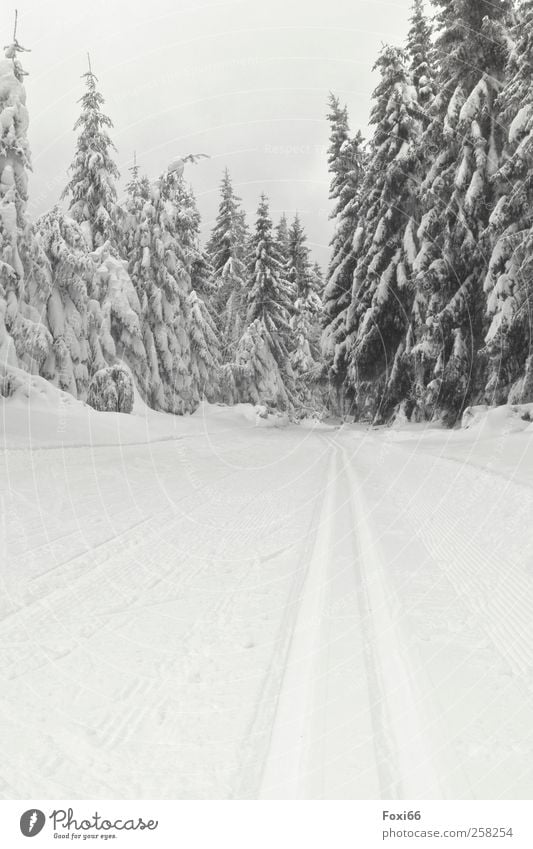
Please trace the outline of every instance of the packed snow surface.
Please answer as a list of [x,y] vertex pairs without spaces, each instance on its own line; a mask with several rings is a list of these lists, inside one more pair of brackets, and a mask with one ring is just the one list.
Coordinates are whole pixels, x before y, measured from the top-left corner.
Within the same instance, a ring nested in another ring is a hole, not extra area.
[[0,670],[1,747],[0,794],[3,798],[531,798],[533,791],[533,587],[531,521],[533,506],[533,439],[528,408],[473,409],[460,432],[416,426],[370,431],[360,426],[292,425],[245,405],[231,409],[204,405],[194,416],[179,418],[153,413],[137,401],[133,416],[96,412],[34,378],[23,379],[13,397],[2,402]]

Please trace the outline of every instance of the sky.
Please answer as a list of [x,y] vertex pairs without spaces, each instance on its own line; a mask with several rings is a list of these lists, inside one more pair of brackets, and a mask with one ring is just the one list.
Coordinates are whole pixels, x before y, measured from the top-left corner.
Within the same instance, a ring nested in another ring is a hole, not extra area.
[[[33,160],[29,210],[35,216],[58,202],[75,149],[74,123],[78,115],[88,52],[114,126],[112,133],[124,187],[135,149],[141,168],[153,179],[178,155],[203,152],[211,157],[187,168],[187,176],[194,186],[206,234],[212,225],[217,211],[220,178],[227,166],[253,223],[260,192],[268,194],[275,221],[284,210],[290,218],[298,211],[306,227],[314,257],[326,266],[331,230],[327,164],[328,126],[326,116],[328,92],[333,91],[348,105],[352,129],[367,131],[371,94],[377,81],[372,68],[382,43],[404,44],[412,0],[233,0],[213,2],[177,0],[13,0],[19,11],[18,40],[33,52],[23,54]],[[2,44],[11,41],[13,15],[5,4],[2,16]]]

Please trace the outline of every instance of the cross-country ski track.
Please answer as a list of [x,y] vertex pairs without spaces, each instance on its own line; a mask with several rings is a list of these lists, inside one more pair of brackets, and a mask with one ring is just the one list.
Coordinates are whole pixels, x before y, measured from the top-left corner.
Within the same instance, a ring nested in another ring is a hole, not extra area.
[[515,455],[530,463],[529,434],[467,436],[429,429],[371,432],[361,427],[305,426],[267,427],[246,411],[207,407],[195,416],[166,425],[166,416],[128,424],[129,434],[92,431],[85,444],[81,427],[11,445],[6,436],[0,459],[3,482],[1,540],[3,591],[0,606],[1,742],[0,793],[3,798],[185,798],[335,799],[528,798],[533,791],[533,598],[532,543],[529,528],[533,496],[527,475],[512,472]]

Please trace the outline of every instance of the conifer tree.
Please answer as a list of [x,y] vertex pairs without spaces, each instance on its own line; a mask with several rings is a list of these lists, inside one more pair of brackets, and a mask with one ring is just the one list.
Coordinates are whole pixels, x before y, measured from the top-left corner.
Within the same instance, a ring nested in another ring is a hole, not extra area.
[[295,379],[296,394],[302,408],[307,414],[320,411],[325,408],[326,400],[322,378],[323,372],[320,342],[321,338],[322,302],[319,293],[323,287],[319,269],[312,268],[309,261],[309,251],[305,243],[306,237],[297,215],[290,231],[291,255],[291,273],[294,285],[298,292],[291,323],[294,340],[294,345],[290,353],[291,364]]
[[401,397],[397,371],[393,369],[401,342],[407,328],[411,297],[409,282],[411,264],[415,257],[412,242],[413,199],[416,193],[416,150],[421,130],[418,101],[406,64],[406,55],[399,48],[385,47],[376,64],[382,78],[375,91],[371,122],[375,126],[358,211],[358,226],[352,248],[356,262],[351,303],[347,316],[347,333],[344,356],[349,360],[348,392],[355,395],[358,414],[379,421],[389,416]]
[[[328,151],[328,167],[331,177],[329,198],[335,203],[329,217],[335,221],[334,234],[330,243],[331,255],[328,269],[324,301],[325,345],[325,354],[329,366],[333,364],[335,352],[335,341],[332,337],[334,324],[337,317],[347,306],[346,297],[351,288],[351,276],[353,272],[353,265],[348,264],[345,271],[346,257],[352,257],[348,242],[354,231],[349,227],[345,229],[346,222],[342,215],[346,206],[344,199],[348,188],[357,188],[349,178],[351,167],[350,131],[346,107],[341,107],[339,99],[331,93],[329,99],[329,110],[327,117],[330,123],[330,145]],[[346,197],[348,204],[352,197]]]
[[288,231],[289,258],[288,263],[288,278],[296,295],[291,323],[294,341],[294,346],[290,353],[290,360],[296,383],[296,392],[301,404],[308,410],[324,406],[324,401],[320,396],[321,392],[318,383],[322,371],[320,346],[321,326],[321,300],[318,293],[322,284],[315,268],[311,267],[307,237],[297,214]]
[[109,240],[113,244],[117,243],[116,220],[118,214],[116,182],[120,176],[112,154],[115,149],[107,131],[113,126],[111,119],[102,112],[104,98],[97,88],[97,77],[93,74],[89,58],[89,70],[82,75],[86,85],[86,91],[80,100],[82,111],[74,127],[79,132],[74,160],[70,167],[71,177],[63,193],[63,197],[68,197],[70,214],[81,225],[90,249],[97,248]]
[[310,284],[311,269],[309,255],[309,250],[306,243],[307,238],[299,218],[297,213],[287,232],[287,278],[291,285],[291,290],[299,297],[304,294],[306,294]]
[[95,267],[93,279],[94,295],[100,305],[101,317],[100,340],[106,361],[110,365],[116,365],[123,362],[130,368],[143,398],[148,400],[151,388],[150,376],[148,370],[147,353],[143,342],[141,304],[127,269],[128,263],[113,254],[107,241],[89,255]]
[[290,305],[290,316],[293,313],[295,300],[298,296],[297,288],[292,284],[290,273],[291,260],[290,247],[290,236],[289,227],[286,214],[283,212],[275,229],[275,241],[281,263],[281,267],[280,276],[285,287]]
[[531,372],[532,329],[531,312],[533,257],[533,94],[531,86],[533,75],[533,1],[523,0],[520,6],[515,45],[510,55],[505,84],[496,101],[499,122],[506,130],[503,162],[494,179],[497,200],[490,217],[487,233],[491,251],[489,266],[484,286],[487,297],[487,312],[490,323],[485,341],[489,362],[485,398],[491,403],[504,403],[510,396],[513,401],[533,401],[533,395],[527,394],[531,381],[522,379],[525,373]]
[[148,380],[146,356],[141,334],[141,307],[124,262],[111,254],[106,244],[88,254],[85,238],[79,224],[57,207],[36,221],[33,229],[32,250],[28,257],[28,290],[33,306],[39,309],[53,342],[48,356],[41,370],[43,376],[77,398],[86,399],[90,379],[97,372],[122,360],[131,370],[143,397],[148,395]]
[[180,230],[183,225],[179,219],[183,191],[182,178],[177,172],[166,170],[157,181],[149,185],[148,196],[142,205],[140,217],[131,219],[133,229],[128,267],[141,303],[141,331],[149,366],[149,390],[148,403],[156,409],[180,414],[187,411],[191,404],[190,347],[187,326],[188,302],[191,286],[186,247],[182,244]]
[[251,241],[251,256],[248,266],[247,320],[249,324],[257,319],[263,322],[272,336],[274,349],[279,353],[279,361],[281,366],[287,350],[290,333],[288,322],[291,304],[283,284],[282,274],[283,270],[282,258],[272,234],[272,221],[270,215],[268,199],[262,194],[257,213],[256,228]]
[[292,333],[290,325],[291,304],[283,278],[283,263],[273,231],[267,197],[262,195],[258,209],[255,231],[251,240],[251,255],[247,270],[248,277],[246,322],[247,326],[238,345],[236,359],[235,379],[240,400],[282,409],[290,408],[293,403],[293,376],[289,358]]
[[131,413],[134,405],[134,386],[130,371],[122,364],[117,364],[105,367],[95,373],[89,386],[87,403],[95,409],[104,412],[112,412]]
[[39,310],[31,305],[26,268],[32,261],[32,236],[27,214],[27,171],[31,168],[30,153],[27,137],[28,117],[23,79],[26,74],[17,55],[25,50],[17,40],[17,24],[16,19],[13,42],[5,48],[5,58],[0,61],[0,367],[21,366],[31,371],[41,371],[51,351],[52,339],[43,322]]
[[[342,154],[345,143],[350,140],[350,132],[347,106],[342,107],[339,100],[334,94],[330,93],[328,104],[329,110],[327,117],[330,124],[330,143],[328,151],[328,168],[331,175],[330,190],[330,199],[335,202],[339,201],[346,182],[346,178],[351,169],[349,160]],[[343,207],[336,205],[332,212],[332,217],[336,217]]]
[[277,249],[283,265],[287,264],[289,260],[289,228],[286,215],[283,212],[275,229]]
[[324,278],[322,269],[319,263],[315,261],[312,267],[312,272],[313,288],[321,297],[324,290]]
[[213,318],[206,303],[193,288],[188,298],[188,314],[189,318],[188,329],[190,340],[190,358],[192,397],[191,403],[192,409],[196,408],[204,397],[209,401],[215,401],[219,396],[219,388],[217,382],[217,375],[220,362],[219,342],[217,329]]
[[[321,376],[320,335],[321,300],[310,284],[307,289],[301,293],[296,302],[294,314],[291,320],[291,325],[294,338],[294,347],[291,353],[291,364],[296,380],[303,379],[304,383],[304,393],[308,401],[312,393],[313,387]],[[297,387],[298,392],[302,387]]]
[[484,382],[483,360],[478,357],[484,334],[483,280],[486,274],[486,246],[483,239],[494,198],[493,178],[501,162],[502,136],[495,109],[495,101],[503,81],[509,46],[508,27],[511,9],[510,0],[434,0],[439,11],[436,50],[438,70],[436,82],[437,94],[432,106],[432,120],[422,141],[430,167],[421,188],[422,216],[419,230],[420,250],[415,264],[416,284],[416,311],[410,356],[415,372],[414,392],[418,415],[454,422],[467,402],[480,396]]
[[236,352],[235,363],[232,370],[234,400],[264,406],[269,410],[286,410],[292,407],[291,397],[287,390],[286,383],[273,352],[272,340],[263,321],[257,319],[245,328]]
[[418,102],[422,110],[427,110],[431,103],[435,94],[435,89],[432,35],[432,28],[425,14],[423,0],[414,0],[412,10],[406,48],[410,61],[410,68],[412,82],[416,89]]
[[133,165],[129,170],[131,175],[125,187],[126,195],[121,215],[121,223],[119,244],[121,256],[129,259],[131,251],[135,249],[135,240],[142,217],[145,204],[150,200],[150,183],[146,175],[141,175],[136,153],[134,153]]
[[200,216],[192,188],[181,178],[177,184],[176,201],[178,208],[178,226],[177,231],[182,252],[182,258],[190,276],[190,289],[184,315],[189,340],[190,356],[189,366],[190,376],[190,394],[189,409],[194,411],[204,396],[211,401],[215,400],[218,391],[217,376],[220,359],[220,347],[218,331],[210,304],[210,268],[208,259],[200,244]]
[[206,250],[198,245],[191,262],[191,286],[206,304],[209,308],[210,312],[216,312],[216,306],[214,297],[216,291],[213,280],[213,270]]
[[41,371],[43,376],[74,397],[85,400],[91,375],[107,364],[101,342],[102,320],[100,306],[94,290],[95,269],[87,250],[87,246],[79,225],[57,207],[39,218],[34,224],[31,257],[28,264],[29,290],[32,304],[39,309],[54,342]]
[[193,193],[178,169],[170,167],[154,184],[149,184],[135,172],[129,186],[129,196],[126,206],[130,232],[127,238],[129,249],[129,268],[141,305],[141,331],[148,362],[148,399],[151,406],[168,412],[182,413],[194,410],[204,394],[211,399],[215,396],[215,377],[219,359],[219,342],[209,306],[210,295],[208,278],[210,274],[207,258],[201,248],[199,238],[200,218]]
[[245,298],[246,256],[247,230],[244,212],[241,207],[241,200],[236,196],[227,168],[222,179],[220,203],[217,218],[207,246],[207,258],[212,267],[213,299],[215,313],[218,317],[222,348],[222,357],[224,362],[231,362],[235,355],[236,347],[242,333],[246,309]]
[[135,155],[134,164],[130,169],[131,177],[126,186],[126,198],[123,211],[120,246],[122,256],[127,257],[128,272],[135,288],[140,307],[140,332],[147,359],[146,392],[145,399],[149,405],[158,410],[167,410],[164,389],[159,367],[158,353],[154,334],[155,322],[154,304],[157,300],[154,265],[151,248],[153,243],[156,210],[154,198],[156,190],[145,175],[142,175]]
[[330,198],[335,203],[331,215],[335,222],[334,233],[331,242],[331,256],[323,296],[323,332],[322,348],[329,379],[333,390],[331,401],[336,407],[341,407],[347,366],[344,347],[346,335],[346,314],[350,303],[355,261],[353,250],[353,241],[357,226],[357,215],[363,169],[363,139],[360,133],[351,139],[346,107],[342,108],[337,98],[331,94],[329,117],[331,128],[328,164],[331,175]]

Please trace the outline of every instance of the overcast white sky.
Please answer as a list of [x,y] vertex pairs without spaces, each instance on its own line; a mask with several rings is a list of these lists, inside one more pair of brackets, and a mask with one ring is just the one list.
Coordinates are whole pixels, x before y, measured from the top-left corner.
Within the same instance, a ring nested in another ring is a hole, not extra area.
[[[220,175],[227,165],[249,212],[254,213],[262,189],[271,197],[273,216],[298,210],[304,220],[315,256],[325,265],[330,232],[326,156],[328,126],[325,118],[327,94],[331,89],[348,103],[353,128],[366,127],[371,93],[377,80],[370,72],[382,42],[404,43],[411,0],[233,0],[222,2],[178,0],[12,0],[19,10],[19,41],[33,51],[22,58],[30,75],[26,78],[34,172],[30,187],[32,215],[44,211],[58,200],[74,150],[75,138],[72,128],[79,112],[77,101],[82,92],[87,49],[106,101],[106,110],[114,122],[113,139],[118,149],[117,161],[124,179],[136,148],[139,162],[151,178],[155,176],[178,154],[203,151],[212,157],[189,169],[206,228],[210,227],[216,213]],[[2,18],[2,44],[9,42],[13,18],[5,2]]]

